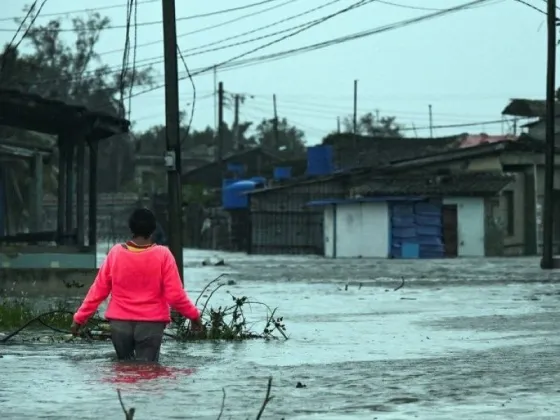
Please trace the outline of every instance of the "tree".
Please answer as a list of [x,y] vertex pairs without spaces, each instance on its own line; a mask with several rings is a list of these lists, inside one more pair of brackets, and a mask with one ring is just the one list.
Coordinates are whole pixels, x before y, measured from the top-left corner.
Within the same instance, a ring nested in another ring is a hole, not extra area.
[[[396,117],[378,117],[370,112],[359,117],[357,123],[357,133],[355,134],[376,137],[403,137],[401,132],[402,126],[396,123]],[[353,133],[353,117],[344,117],[343,124],[344,132],[349,133]]]
[[286,117],[278,121],[276,134],[273,119],[264,119],[257,125],[256,130],[255,138],[258,144],[266,149],[274,152],[288,159],[296,159],[304,156],[306,150],[305,139],[305,135],[303,131],[294,126],[289,124]]

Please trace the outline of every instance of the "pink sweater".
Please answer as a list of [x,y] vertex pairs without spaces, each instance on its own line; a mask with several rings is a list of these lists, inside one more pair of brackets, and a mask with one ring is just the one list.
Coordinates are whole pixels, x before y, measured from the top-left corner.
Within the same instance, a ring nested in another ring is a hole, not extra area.
[[111,294],[111,298],[106,313],[106,319],[113,320],[170,322],[170,306],[187,318],[192,320],[197,319],[200,315],[199,311],[191,301],[183,288],[175,260],[168,248],[161,246],[153,246],[141,252],[132,251],[118,244],[110,250],[82,304],[73,317],[77,324],[83,325],[96,311],[101,303]]

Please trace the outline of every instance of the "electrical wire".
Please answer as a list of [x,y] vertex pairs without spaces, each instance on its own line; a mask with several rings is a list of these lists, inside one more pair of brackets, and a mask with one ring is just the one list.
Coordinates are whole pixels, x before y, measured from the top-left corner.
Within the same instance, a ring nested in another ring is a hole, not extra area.
[[196,100],[196,86],[193,78],[190,72],[190,70],[184,57],[181,51],[179,46],[177,44],[177,51],[184,66],[188,76],[191,83],[193,93],[192,96],[191,112],[189,118],[189,120],[184,137],[181,142],[181,144],[187,140],[192,124],[195,110]]
[[545,15],[548,13],[544,11],[535,6],[524,0],[513,0],[532,9]]
[[[128,70],[129,57],[130,49],[130,28],[134,4],[134,0],[127,0],[128,4],[126,12],[126,22],[125,41],[122,59],[122,63],[120,75],[119,79],[120,107],[119,113],[122,118],[126,117],[125,116],[124,95],[125,81],[125,77]],[[129,102],[130,100],[131,93],[129,94]]]
[[[105,6],[100,7],[92,8],[70,10],[62,12],[44,14],[40,17],[50,17],[63,16],[82,13],[94,12],[98,12],[104,10],[116,9],[119,8],[128,7],[128,4],[121,4],[117,5]],[[140,4],[145,4],[159,2],[162,0],[145,0],[137,2]],[[19,18],[17,17],[7,17],[5,18],[0,18],[0,22],[7,21],[13,21]]]
[[[315,23],[319,23],[324,18],[320,18],[274,32],[246,40],[219,46],[214,48],[203,49],[207,47],[223,43],[227,41],[260,31],[261,30],[275,26],[283,22],[291,20],[296,17],[302,16],[309,13],[341,1],[342,0],[333,0],[333,1],[286,19],[281,20],[268,25],[242,33],[232,37],[223,38],[213,42],[185,50],[189,57],[205,54],[255,42],[299,29]],[[139,63],[143,63],[142,66],[150,66],[163,62],[163,58],[159,55],[140,60]],[[380,1],[378,0],[366,0],[369,2]]]
[[[247,18],[256,16],[267,12],[273,10],[277,9],[300,0],[288,0],[284,2],[255,12],[254,12],[240,16],[236,18],[225,21],[218,24],[206,26],[198,29],[180,34],[177,37],[178,39],[184,37],[215,29],[221,28],[228,25],[242,20]],[[161,40],[157,40],[140,44],[137,46],[142,47],[160,44],[164,41]],[[101,56],[116,53],[120,53],[123,49],[116,49],[102,52],[97,55]]]
[[[191,72],[192,77],[203,75],[212,71],[215,67],[219,67],[223,71],[227,69],[239,69],[258,64],[266,63],[308,52],[315,51],[336,45],[371,36],[423,22],[468,9],[472,6],[485,3],[491,0],[474,0],[451,8],[436,12],[430,13],[417,17],[397,22],[372,29],[363,31],[317,43],[308,45],[279,52],[246,59],[239,59],[239,57],[250,54],[255,51],[266,47],[278,41],[277,40],[245,53],[214,65],[205,67]],[[136,93],[132,96],[138,96],[163,88],[166,84],[161,84]],[[179,77],[179,80],[183,80],[187,77]],[[289,35],[279,39],[282,40],[290,36]]]
[[[239,6],[227,9],[223,9],[205,13],[183,17],[177,18],[176,19],[177,22],[209,17],[238,11],[247,9],[274,2],[278,1],[280,0],[261,0],[261,1],[253,3],[243,6]],[[138,26],[145,26],[160,25],[164,22],[161,20],[154,21],[142,22],[138,23]],[[117,25],[111,26],[105,29],[126,29],[128,25]],[[75,29],[67,29],[61,28],[56,31],[59,32],[75,32]],[[15,29],[0,28],[0,32],[10,32]]]
[[[224,49],[242,45],[254,42],[301,28],[312,23],[317,23],[320,19],[309,21],[299,25],[258,37],[243,41],[229,44],[216,48],[202,50],[203,48],[225,42],[229,40],[248,35],[292,20],[305,15],[316,11],[341,1],[342,0],[334,0],[322,5],[288,17],[283,19],[237,35],[232,37],[227,37],[214,42],[185,50],[184,52],[187,53],[194,52],[191,54],[187,54],[187,57],[204,54]],[[139,63],[143,63],[138,67],[149,67],[163,62],[163,57],[159,55],[140,60]],[[290,0],[291,3],[296,0]],[[370,0],[374,2],[379,0]]]
[[[436,12],[426,14],[413,18],[400,21],[390,24],[359,32],[300,47],[269,54],[248,58],[242,59],[239,58],[269,46],[291,36],[290,34],[279,39],[260,46],[252,50],[219,63],[193,70],[190,73],[190,77],[194,77],[201,76],[213,71],[214,67],[218,67],[223,71],[239,69],[260,64],[267,63],[305,53],[315,51],[340,44],[398,29],[444,16],[471,8],[476,5],[483,5],[491,0],[474,0],[451,8]],[[135,97],[158,90],[166,86],[164,84],[160,84],[132,94],[131,96]],[[37,84],[51,83],[61,79],[55,79],[38,82]],[[180,76],[178,80],[183,80],[189,77],[188,73],[184,76]]]
[[[407,5],[394,2],[385,0],[379,0],[379,3],[391,6],[396,7],[412,10],[429,11],[441,11],[446,9],[440,8],[427,7],[417,6]],[[506,0],[496,0],[494,4],[500,3]],[[475,7],[488,6],[486,5],[476,5],[478,6],[473,6],[473,8]]]

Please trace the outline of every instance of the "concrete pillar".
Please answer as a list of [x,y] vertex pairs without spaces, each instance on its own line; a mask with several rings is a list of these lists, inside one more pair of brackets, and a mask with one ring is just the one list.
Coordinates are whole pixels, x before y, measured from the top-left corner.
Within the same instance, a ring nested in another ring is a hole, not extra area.
[[66,145],[67,151],[66,159],[67,157],[66,174],[66,192],[65,197],[66,203],[65,226],[65,230],[68,235],[74,233],[75,224],[74,217],[74,207],[75,173],[74,167],[75,159],[75,147],[74,143],[76,139],[73,136],[69,137]]
[[98,155],[98,146],[95,140],[91,139],[89,141],[89,195],[89,202],[88,217],[89,221],[88,234],[88,240],[89,246],[95,250],[97,245],[96,238],[97,240],[97,177]]
[[39,232],[43,230],[42,211],[43,206],[44,190],[43,156],[37,152],[32,158],[31,165],[32,178],[33,182],[31,187],[32,189],[30,204],[30,221],[31,219],[30,230],[33,232]]
[[64,241],[62,237],[65,233],[66,198],[66,177],[67,171],[66,167],[67,163],[65,141],[65,136],[59,133],[58,140],[58,149],[59,155],[57,187],[57,229],[58,243],[62,245]]
[[77,140],[76,167],[76,216],[77,238],[77,246],[83,247],[85,243],[85,168],[85,138],[81,138]]
[[536,165],[532,165],[524,171],[524,176],[525,180],[524,185],[524,247],[524,255],[529,256],[533,256],[538,255],[537,232],[538,227],[537,222],[537,215],[536,211],[537,201],[537,191],[536,186],[537,180]]

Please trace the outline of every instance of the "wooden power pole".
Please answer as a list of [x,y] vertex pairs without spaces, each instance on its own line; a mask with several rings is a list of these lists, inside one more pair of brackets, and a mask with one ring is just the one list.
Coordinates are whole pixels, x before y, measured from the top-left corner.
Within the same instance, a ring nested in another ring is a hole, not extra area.
[[273,97],[273,109],[274,117],[273,121],[274,139],[275,143],[274,148],[277,153],[280,147],[279,135],[278,122],[277,105],[276,98],[276,94],[274,94]]
[[165,164],[167,169],[168,187],[168,225],[169,247],[174,256],[181,279],[183,281],[182,208],[181,179],[181,152],[179,134],[179,111],[178,78],[177,47],[175,5],[175,0],[162,0],[165,80],[166,146]]
[[226,170],[223,167],[223,158],[224,136],[224,131],[223,127],[224,119],[224,97],[223,82],[219,82],[218,87],[218,116],[217,151],[217,160],[222,176]]
[[541,269],[553,269],[556,264],[553,256],[554,226],[554,205],[553,201],[554,185],[555,145],[555,122],[556,118],[555,113],[556,90],[555,83],[557,38],[556,37],[556,0],[548,0],[547,17],[547,70],[546,93],[546,137],[544,197],[543,214],[543,251],[541,263]]

